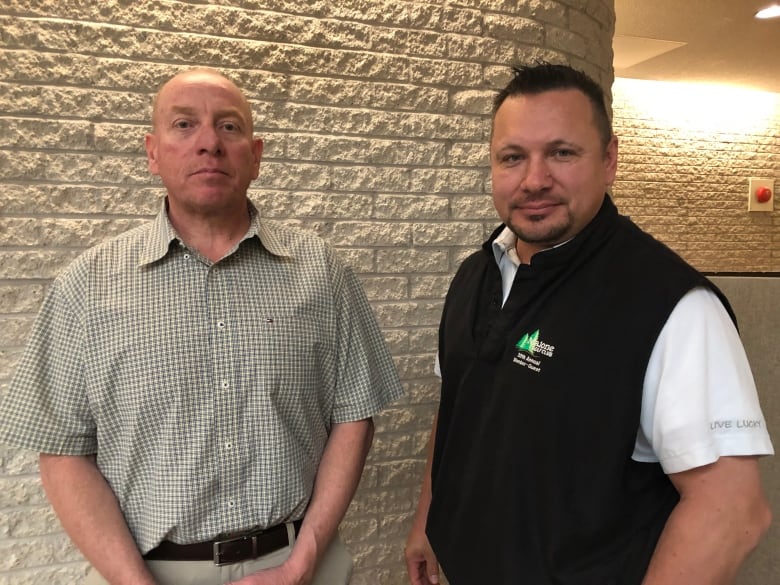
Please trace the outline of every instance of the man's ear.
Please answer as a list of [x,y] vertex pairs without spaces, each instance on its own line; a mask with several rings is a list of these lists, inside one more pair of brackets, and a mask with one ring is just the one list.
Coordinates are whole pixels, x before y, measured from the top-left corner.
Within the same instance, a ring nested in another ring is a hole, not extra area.
[[613,133],[613,135],[609,142],[605,151],[604,158],[606,181],[607,185],[613,185],[616,176],[618,152],[618,138]]
[[157,139],[155,135],[151,133],[147,133],[145,136],[145,147],[147,155],[147,162],[150,173],[154,175],[159,175],[159,169],[157,159]]
[[253,156],[253,167],[254,165],[253,179],[256,179],[259,175],[259,169],[263,151],[264,147],[264,144],[262,139],[257,138],[253,140],[252,144]]

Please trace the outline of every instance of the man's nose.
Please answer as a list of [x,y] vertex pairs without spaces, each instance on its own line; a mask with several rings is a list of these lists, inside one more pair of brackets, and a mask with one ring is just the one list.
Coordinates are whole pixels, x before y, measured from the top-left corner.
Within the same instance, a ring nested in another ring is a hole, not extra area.
[[203,124],[199,129],[197,144],[198,152],[208,154],[215,156],[221,155],[223,151],[222,141],[217,128],[207,124]]
[[534,192],[541,191],[551,186],[552,182],[551,170],[545,157],[530,157],[526,167],[526,171],[523,182],[523,188],[528,191]]

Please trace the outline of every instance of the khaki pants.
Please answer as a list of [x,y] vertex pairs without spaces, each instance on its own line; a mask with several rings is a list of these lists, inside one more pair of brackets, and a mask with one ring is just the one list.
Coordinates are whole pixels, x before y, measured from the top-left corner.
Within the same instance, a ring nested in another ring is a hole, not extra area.
[[[274,552],[250,561],[221,566],[214,565],[212,561],[147,561],[147,565],[152,573],[158,585],[222,585],[242,578],[260,570],[277,566],[283,563],[291,553],[292,547],[288,546]],[[312,585],[348,585],[352,570],[352,559],[338,536],[336,536],[317,568]],[[93,567],[89,572],[83,585],[109,585]]]

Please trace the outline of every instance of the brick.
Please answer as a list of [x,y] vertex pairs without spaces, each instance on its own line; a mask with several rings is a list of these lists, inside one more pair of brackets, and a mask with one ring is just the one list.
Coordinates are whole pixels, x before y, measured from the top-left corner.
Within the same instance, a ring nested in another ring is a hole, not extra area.
[[[433,416],[433,411],[429,405],[417,406],[402,405],[392,405],[383,412],[383,420],[384,424],[380,427],[378,425],[377,430],[383,432],[402,432],[419,429],[425,429],[430,427]],[[380,483],[382,478],[380,473]]]
[[0,284],[0,306],[3,312],[11,314],[36,312],[39,308],[45,293],[45,286],[40,284],[6,285]]
[[94,128],[91,123],[83,121],[58,121],[22,118],[0,118],[0,136],[2,136],[0,145],[23,149],[47,149],[56,148],[74,150],[91,150],[95,149]]
[[421,457],[425,454],[429,436],[430,436],[430,427],[425,431],[420,431],[413,433],[398,434],[390,433],[376,436],[373,443],[372,452],[375,457],[386,459],[394,459],[416,457]]
[[411,79],[425,79],[428,83],[441,84],[448,84],[469,87],[480,86],[482,79],[482,68],[477,64],[439,60],[428,60],[418,59],[409,62]]
[[337,162],[363,162],[375,164],[400,165],[424,165],[445,164],[445,145],[429,142],[422,143],[409,141],[365,139],[338,137],[327,137],[307,135],[294,135],[287,138],[286,156],[296,160],[330,161]]
[[0,345],[5,346],[20,346],[25,342],[29,334],[32,324],[33,318],[21,317],[0,317]]
[[38,454],[28,450],[19,449],[8,445],[0,445],[0,461],[2,461],[1,467],[3,475],[16,476],[28,475],[38,473]]
[[412,188],[410,173],[394,168],[379,168],[372,166],[366,166],[360,167],[351,166],[333,168],[333,188],[340,190],[357,191],[383,191],[406,192]]
[[475,223],[450,223],[446,225],[425,223],[427,224],[416,224],[412,225],[412,236],[414,245],[419,246],[467,245],[470,245],[479,241],[482,233],[482,228],[481,224]]
[[57,535],[63,530],[54,512],[50,506],[20,508],[9,510],[0,510],[0,538],[28,538],[40,536]]
[[[465,9],[461,6],[452,5],[443,7],[440,13],[440,19],[438,20],[436,28],[445,32],[458,33],[477,36],[481,36],[483,32],[482,27],[482,16],[480,11],[475,10]],[[431,28],[430,24],[425,27]],[[412,4],[416,7],[417,3]]]
[[7,385],[11,377],[22,354],[22,347],[11,347],[0,350],[0,397],[1,399],[7,389]]
[[343,539],[352,543],[363,541],[369,541],[376,540],[378,535],[378,521],[374,518],[352,518],[352,514],[348,514],[339,526],[339,533]]
[[[364,569],[358,567],[354,569],[349,585],[407,585],[408,581],[404,571],[396,567],[392,569],[373,567],[368,567]],[[442,581],[442,585],[447,585]]]
[[514,44],[505,40],[499,40],[480,36],[450,35],[448,38],[448,54],[449,58],[472,61],[477,61],[500,62],[506,59],[506,55],[514,53]]
[[99,219],[66,219],[34,218],[24,219],[20,218],[6,219],[0,218],[0,246],[28,246],[32,247],[43,242],[48,246],[59,247],[91,247],[104,240],[118,235],[146,222],[146,219]]
[[430,355],[416,355],[412,356],[396,356],[396,366],[400,376],[404,379],[413,379],[426,378],[430,376],[432,372],[432,367],[433,361]]
[[64,250],[6,251],[0,250],[0,279],[52,279],[77,256],[80,251]]
[[17,86],[6,83],[0,83],[0,106],[7,115],[23,116],[34,115],[57,115],[66,118],[101,119],[108,111],[114,117],[130,121],[147,122],[149,115],[149,96],[125,92],[111,92],[102,90],[49,86]]
[[307,164],[294,164],[271,162],[261,164],[259,177],[255,183],[273,189],[282,189],[293,191],[301,189],[312,190],[328,189],[331,185],[331,174],[329,168],[323,165]]
[[444,297],[449,287],[452,278],[449,274],[445,276],[415,276],[410,280],[411,288],[410,296],[415,299],[428,298],[440,299]]
[[372,250],[350,248],[337,248],[338,256],[344,261],[346,265],[350,267],[357,273],[368,273],[376,271],[375,254]]
[[83,559],[64,533],[52,536],[23,539],[0,540],[0,571],[14,570],[75,561]]
[[546,28],[539,23],[527,18],[496,14],[489,14],[484,17],[485,31],[488,36],[500,39],[511,40],[521,38],[526,43],[533,45],[539,46],[543,45]]
[[418,112],[446,112],[448,105],[448,95],[446,90],[401,83],[390,84],[381,82],[359,81],[313,77],[293,76],[290,81],[289,98],[299,102],[314,102],[325,105],[336,105],[344,107],[367,107],[391,110],[406,110]]
[[414,249],[394,250],[385,250],[381,249],[376,252],[379,268],[389,273],[415,273],[448,272],[449,258],[446,250],[427,250],[423,251]]
[[389,349],[392,354],[396,355],[405,353],[409,353],[410,349],[409,338],[409,333],[407,330],[397,329],[383,329],[382,331],[384,340]]
[[[411,528],[414,513],[406,513],[402,514],[385,515],[380,521],[378,530],[382,538],[391,539],[406,539]],[[422,484],[422,477],[423,469],[416,469],[416,485]]]
[[144,139],[146,134],[151,130],[148,124],[123,124],[101,123],[94,125],[93,140],[94,148],[102,152],[131,154],[146,157],[146,152],[144,146]]
[[163,193],[161,189],[149,188],[134,189],[111,186],[94,187],[83,185],[48,185],[6,184],[4,188],[3,201],[3,209],[6,214],[26,215],[39,214],[92,214],[99,213],[106,214],[152,216],[159,210]]
[[335,225],[330,238],[334,245],[351,245],[355,244],[373,246],[401,246],[408,245],[412,242],[411,226],[402,223],[354,222],[340,222]]
[[559,47],[566,47],[567,52],[578,57],[584,57],[587,50],[587,44],[585,39],[579,35],[572,32],[566,29],[555,27],[545,27],[545,42],[548,46]]
[[462,220],[472,219],[479,220],[494,219],[498,225],[498,220],[495,208],[493,205],[492,198],[489,194],[483,194],[481,195],[459,195],[452,200],[451,206],[453,219]]
[[331,218],[367,219],[371,217],[374,199],[373,195],[363,194],[311,192],[302,193],[262,189],[264,190],[253,190],[250,195],[258,209],[263,217],[284,219],[292,217]]
[[381,325],[387,320],[387,326],[406,326],[437,325],[441,314],[442,302],[438,301],[414,301],[416,302],[396,303],[383,303],[374,305],[374,310],[378,321]]
[[379,465],[379,485],[382,487],[388,487],[408,485],[413,488],[419,488],[422,476],[426,466],[426,462],[418,459],[405,459],[407,460],[389,462]]
[[25,181],[33,179],[47,181],[70,183],[89,181],[103,183],[126,183],[131,182],[143,185],[150,183],[152,179],[146,167],[146,159],[138,157],[102,156],[91,154],[50,153],[22,151],[12,153],[0,150],[0,181]]
[[351,546],[355,567],[360,568],[367,566],[397,565],[403,557],[403,542],[399,540],[396,542],[390,541],[386,541],[371,543],[356,543]]
[[449,210],[449,199],[443,196],[411,195],[403,195],[383,194],[377,196],[374,208],[374,217],[378,219],[389,218],[423,220],[447,219]]
[[386,513],[411,511],[412,507],[414,488],[409,487],[398,489],[376,489],[366,490],[357,494],[353,500],[350,509],[353,514],[365,515],[372,514],[382,515]]
[[76,583],[81,583],[89,567],[84,561],[56,565],[49,567],[38,567],[28,570],[16,570],[4,575],[0,573],[0,585],[40,585],[44,583],[47,585],[73,585]]
[[[422,327],[409,330],[408,342],[411,353],[422,353],[426,354],[435,351],[438,346],[438,327]],[[431,358],[431,364],[434,362]],[[426,355],[423,359],[427,359]]]
[[15,477],[0,476],[0,509],[13,508],[24,506],[33,506],[44,505],[48,503],[44,494],[39,477],[37,475],[33,476],[26,475]]
[[430,376],[426,379],[411,381],[406,387],[406,399],[411,404],[426,404],[438,406],[441,384],[439,378],[435,377],[433,373],[434,356],[431,353],[430,368]]
[[[487,169],[489,165],[489,148],[487,142],[484,141],[476,143],[456,143],[451,146],[449,154],[451,165],[472,168],[483,168]],[[488,122],[485,126],[489,127]]]
[[377,276],[373,277],[365,276],[360,279],[364,290],[369,300],[379,301],[384,300],[401,300],[407,297],[408,285],[408,279],[404,276]]
[[483,170],[461,169],[414,169],[411,174],[412,190],[427,193],[440,193],[444,192],[455,193],[470,193],[482,191],[485,175]]

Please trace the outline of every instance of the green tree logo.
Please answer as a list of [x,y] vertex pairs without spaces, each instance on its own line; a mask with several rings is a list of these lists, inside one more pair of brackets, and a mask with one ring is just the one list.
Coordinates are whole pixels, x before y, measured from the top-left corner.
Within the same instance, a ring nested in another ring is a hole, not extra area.
[[518,350],[527,352],[531,355],[534,355],[539,336],[539,330],[537,330],[531,334],[525,333],[518,343],[517,341],[516,347]]

